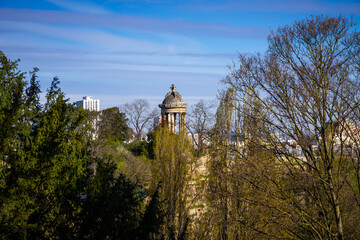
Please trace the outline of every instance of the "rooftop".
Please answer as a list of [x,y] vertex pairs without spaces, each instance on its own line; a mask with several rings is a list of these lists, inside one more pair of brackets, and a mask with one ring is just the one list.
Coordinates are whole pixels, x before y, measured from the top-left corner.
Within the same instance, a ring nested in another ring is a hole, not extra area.
[[175,87],[173,83],[170,88],[171,90],[171,92],[169,92],[165,95],[165,99],[163,100],[162,104],[159,105],[160,108],[179,107],[185,107],[185,109],[188,105],[185,103],[184,102],[180,94],[174,90],[177,88]]

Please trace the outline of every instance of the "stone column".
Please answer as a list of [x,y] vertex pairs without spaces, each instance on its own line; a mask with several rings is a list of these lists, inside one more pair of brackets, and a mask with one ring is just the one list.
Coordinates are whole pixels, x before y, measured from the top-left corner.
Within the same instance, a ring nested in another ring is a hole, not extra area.
[[165,126],[168,127],[169,127],[169,121],[170,121],[169,117],[169,113],[166,113],[166,119]]
[[171,115],[171,130],[169,131],[174,132],[173,128],[174,130],[174,113],[169,114]]
[[168,113],[169,119],[168,124],[168,128],[170,132],[171,130],[172,121],[171,117],[171,113]]
[[177,113],[174,113],[174,120],[173,118],[174,122],[174,126],[173,124],[174,128],[173,126],[174,133],[177,133],[177,124],[176,119]]
[[186,113],[182,113],[182,128],[185,132],[186,130]]
[[172,114],[170,113],[168,113],[168,119],[169,117],[168,126],[169,131],[171,131],[172,121]]
[[185,130],[183,128],[183,113],[179,113],[180,117],[179,123],[179,127],[180,131],[181,131]]
[[181,126],[182,118],[182,113],[178,113],[179,117],[179,132],[183,131],[182,130],[182,124]]

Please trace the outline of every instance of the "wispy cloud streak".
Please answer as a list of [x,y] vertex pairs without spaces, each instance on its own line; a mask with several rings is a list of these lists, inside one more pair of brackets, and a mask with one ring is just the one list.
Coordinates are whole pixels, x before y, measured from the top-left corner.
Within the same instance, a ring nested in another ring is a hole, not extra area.
[[193,22],[181,19],[169,19],[165,20],[153,18],[149,18],[134,16],[114,14],[109,14],[105,15],[101,14],[90,14],[58,11],[23,9],[2,8],[0,11],[0,20],[46,23],[51,24],[59,24],[76,25],[94,27],[101,27],[118,29],[135,30],[148,32],[165,33],[180,34],[200,36],[208,36],[222,38],[251,39],[262,39],[268,34],[266,29],[254,27],[243,27],[220,24],[196,22]]
[[90,13],[95,14],[107,14],[111,13],[110,11],[100,7],[98,5],[88,2],[77,2],[65,0],[45,0],[45,1],[53,4],[60,7],[64,8],[64,9],[76,12]]
[[182,6],[184,8],[190,8],[205,11],[218,11],[241,12],[264,12],[268,13],[272,12],[285,13],[319,13],[336,14],[340,13],[353,14],[358,14],[360,11],[360,3],[351,1],[340,1],[338,2],[322,0],[304,0],[300,1],[278,0],[274,0],[270,1],[266,0],[244,0],[240,1],[236,0],[225,0],[223,1],[216,1],[212,2],[207,1],[205,5],[204,2],[200,2],[199,4],[191,2]]

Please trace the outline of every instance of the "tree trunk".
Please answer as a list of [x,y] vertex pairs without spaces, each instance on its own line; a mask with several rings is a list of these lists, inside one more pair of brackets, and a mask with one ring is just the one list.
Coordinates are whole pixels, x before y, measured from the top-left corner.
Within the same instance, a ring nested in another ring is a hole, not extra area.
[[335,216],[335,220],[337,225],[337,238],[338,240],[342,240],[343,238],[343,227],[341,213],[339,202],[338,198],[334,190],[334,187],[332,179],[332,168],[330,167],[329,166],[327,170],[328,178],[328,182],[330,190],[331,198]]

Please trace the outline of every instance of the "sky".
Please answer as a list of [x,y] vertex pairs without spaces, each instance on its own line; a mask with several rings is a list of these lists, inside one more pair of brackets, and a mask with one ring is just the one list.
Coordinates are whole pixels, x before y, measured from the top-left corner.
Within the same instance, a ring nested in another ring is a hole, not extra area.
[[193,104],[202,99],[208,101],[215,100],[219,89],[224,87],[218,82],[229,73],[228,66],[236,62],[237,54],[242,53],[250,54],[266,52],[268,34],[278,28],[313,15],[346,16],[354,16],[355,21],[360,22],[360,1],[346,0],[304,0],[300,1],[282,0],[184,0],[180,1],[166,0],[35,0],[0,0],[0,50],[12,60],[21,59],[19,66],[21,71],[30,72],[35,66],[41,70],[38,74],[43,93],[49,87],[53,77],[58,76],[61,82],[60,86],[71,102],[81,100],[83,96],[92,96],[100,101],[101,109],[120,105],[138,99],[147,99],[153,107],[161,103],[171,84],[174,84],[186,103]]

